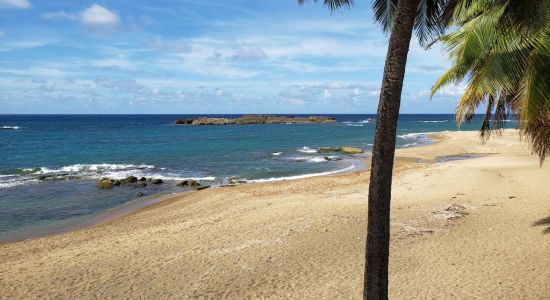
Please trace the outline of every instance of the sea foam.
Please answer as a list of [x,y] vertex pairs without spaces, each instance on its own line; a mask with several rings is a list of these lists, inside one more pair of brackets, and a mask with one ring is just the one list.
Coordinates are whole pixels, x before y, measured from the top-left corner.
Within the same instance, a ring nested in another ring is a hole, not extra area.
[[349,171],[350,171],[356,168],[356,165],[352,165],[345,168],[333,171],[306,174],[302,175],[289,176],[283,177],[274,177],[265,179],[261,179],[247,180],[247,182],[254,183],[271,182],[276,181],[293,180],[313,177],[330,175],[344,172]]
[[317,153],[317,150],[315,149],[313,149],[305,146],[299,149],[297,149],[298,152],[307,153]]
[[[46,167],[41,167],[33,174],[65,173],[69,172],[73,173],[84,172],[100,172],[120,170],[137,169],[152,169],[156,167],[153,165],[139,164],[141,165],[127,164],[108,164],[104,163],[102,164],[76,164],[53,169]],[[29,169],[22,169],[25,170],[31,170]]]
[[419,120],[421,121],[416,121],[414,122],[421,123],[445,123],[450,121],[448,120]]
[[288,160],[292,162],[303,162],[316,163],[325,162],[329,161],[323,156],[293,156],[295,157],[291,157],[285,158]]
[[0,175],[0,189],[4,189],[26,184],[40,182],[41,176],[49,176],[45,179],[79,179],[96,180],[105,177],[116,179],[122,179],[131,176],[160,179],[168,181],[172,180],[177,181],[189,179],[200,181],[215,181],[217,177],[211,176],[201,176],[201,174],[189,175],[187,174],[164,172],[164,168],[156,169],[154,165],[140,164],[109,164],[103,163],[101,164],[77,164],[65,166],[57,168],[46,167],[30,168],[21,168],[14,174]]

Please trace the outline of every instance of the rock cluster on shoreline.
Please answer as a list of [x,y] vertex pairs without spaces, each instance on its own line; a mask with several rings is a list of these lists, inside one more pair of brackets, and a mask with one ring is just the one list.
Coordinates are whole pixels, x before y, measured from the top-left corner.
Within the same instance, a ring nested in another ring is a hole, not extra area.
[[202,185],[198,182],[192,179],[187,179],[189,180],[184,180],[178,183],[177,185],[183,187],[188,187],[192,188],[196,190],[201,190],[211,187],[209,186],[204,186]]
[[338,152],[348,154],[359,154],[364,153],[364,150],[363,150],[359,148],[344,146],[342,147],[321,147],[317,149],[317,152],[321,153],[332,152]]
[[133,184],[137,187],[145,187],[148,183],[153,184],[161,184],[163,183],[162,179],[157,179],[141,177],[140,179],[134,176],[129,176],[125,178],[117,180],[109,178],[102,178],[96,185],[96,187],[101,189],[112,188],[116,186],[120,186],[124,185]]
[[188,118],[184,119],[179,119],[175,121],[175,125],[239,125],[262,124],[308,124],[331,123],[335,123],[336,119],[332,117],[322,116],[310,116],[306,117],[288,116],[264,115],[248,115],[237,118],[218,118],[200,117],[196,119],[192,119]]
[[[142,177],[139,179],[134,176],[128,176],[128,177],[121,179],[102,178],[97,182],[96,187],[100,189],[108,189],[113,188],[119,186],[123,186],[132,184],[135,187],[141,188],[145,187],[149,184],[162,184],[164,183],[162,179],[148,178]],[[211,187],[209,186],[200,184],[200,183],[192,179],[187,179],[189,180],[184,180],[178,183],[177,186],[184,187],[189,187],[196,190],[201,190]],[[141,194],[137,196],[143,196],[142,192]]]

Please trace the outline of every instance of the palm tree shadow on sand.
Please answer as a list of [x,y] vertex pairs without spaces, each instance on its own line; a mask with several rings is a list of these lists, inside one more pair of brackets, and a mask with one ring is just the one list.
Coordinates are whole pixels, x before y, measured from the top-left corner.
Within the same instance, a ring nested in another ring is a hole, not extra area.
[[[533,226],[539,226],[550,225],[550,216],[543,218],[533,223]],[[544,235],[545,234],[550,234],[550,227],[548,227],[543,230]]]

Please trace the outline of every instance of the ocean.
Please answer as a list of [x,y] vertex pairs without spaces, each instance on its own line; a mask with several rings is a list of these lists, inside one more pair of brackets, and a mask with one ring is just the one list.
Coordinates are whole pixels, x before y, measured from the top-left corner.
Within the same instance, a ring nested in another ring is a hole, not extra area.
[[[199,115],[0,115],[0,174],[0,239],[23,229],[80,220],[136,200],[136,193],[141,192],[148,197],[182,191],[176,184],[180,180],[192,178],[206,185],[222,185],[232,178],[250,182],[263,182],[335,173],[361,167],[358,157],[336,153],[318,153],[315,149],[321,147],[351,146],[365,149],[367,157],[372,146],[376,115],[331,115],[339,121],[335,124],[275,125],[176,126],[173,122],[179,118],[195,118]],[[397,147],[414,147],[430,143],[425,132],[435,132],[461,130],[477,130],[481,124],[479,118],[458,128],[453,115],[401,115],[399,120]],[[159,185],[150,184],[142,189],[132,185],[100,190],[94,185],[101,177],[122,178],[129,176],[163,179],[164,183]],[[39,180],[43,175],[53,175],[56,180]],[[213,117],[237,117],[241,115],[209,115]]]

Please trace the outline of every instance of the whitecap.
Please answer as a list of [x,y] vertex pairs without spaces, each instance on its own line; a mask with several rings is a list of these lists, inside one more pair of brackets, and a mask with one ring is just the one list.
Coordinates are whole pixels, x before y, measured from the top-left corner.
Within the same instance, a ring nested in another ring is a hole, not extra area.
[[426,137],[428,133],[411,133],[407,134],[399,135],[397,136],[403,139],[411,139],[422,138]]
[[293,162],[303,162],[316,163],[325,162],[328,160],[323,156],[294,156],[296,157],[291,157],[285,158]]
[[201,181],[215,181],[217,177],[211,176],[197,177],[183,176],[176,174],[151,174],[153,175],[148,175],[152,178],[165,180],[172,181],[192,180]]
[[423,123],[445,123],[450,121],[448,120],[422,120],[420,121],[416,121],[414,122]]
[[310,158],[306,161],[314,163],[323,162],[327,161],[328,160],[324,157],[314,157]]
[[351,121],[345,121],[341,123],[348,125],[349,126],[362,126],[362,124],[367,124],[372,122],[374,120],[368,119],[364,119],[366,120],[360,120],[355,122]]
[[312,149],[308,147],[305,146],[300,149],[297,149],[298,152],[307,153],[317,153],[317,150],[316,149]]
[[121,171],[112,171],[99,174],[94,174],[91,178],[97,178],[106,177],[114,179],[122,179],[130,176],[151,178],[164,180],[169,181],[178,181],[187,180],[191,179],[199,181],[213,181],[217,178],[213,176],[183,176],[182,174],[172,173],[161,173],[149,172],[145,170],[123,170]]
[[6,175],[1,177],[3,178],[0,181],[0,189],[5,189],[29,183],[38,182],[38,180],[34,178],[24,177],[20,176]]
[[114,179],[122,179],[130,176],[160,179],[170,181],[170,180],[177,181],[189,179],[200,181],[215,181],[217,177],[211,176],[201,176],[202,174],[195,174],[175,173],[165,172],[165,168],[155,169],[155,165],[139,164],[104,164],[77,164],[54,168],[43,167],[37,168],[24,168],[18,169],[26,172],[24,176],[13,174],[0,176],[0,188],[4,188],[24,184],[31,181],[39,181],[40,176],[46,176],[46,179],[60,179],[64,178],[71,179],[80,179],[95,180],[106,177]]
[[264,179],[260,179],[248,180],[246,181],[252,183],[256,183],[271,182],[276,181],[293,180],[313,177],[330,175],[344,172],[349,171],[350,171],[356,168],[356,165],[352,165],[345,168],[333,171],[306,174],[302,175],[289,176],[283,177],[275,177]]
[[281,152],[275,152],[270,154],[274,155],[272,156],[279,156],[283,153]]
[[20,128],[19,126],[1,126],[0,129],[9,129],[16,130]]
[[[102,164],[77,164],[66,166],[61,167],[56,169],[51,169],[47,167],[41,167],[34,174],[38,175],[42,174],[61,173],[65,173],[70,172],[74,173],[83,172],[101,172],[121,170],[136,169],[152,169],[156,166],[142,164],[138,165],[130,164],[108,164],[104,163]],[[34,170],[29,168],[24,170]]]

